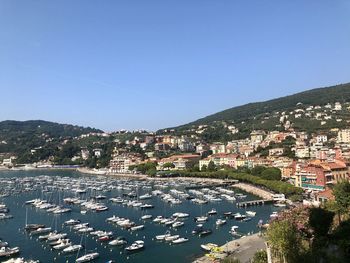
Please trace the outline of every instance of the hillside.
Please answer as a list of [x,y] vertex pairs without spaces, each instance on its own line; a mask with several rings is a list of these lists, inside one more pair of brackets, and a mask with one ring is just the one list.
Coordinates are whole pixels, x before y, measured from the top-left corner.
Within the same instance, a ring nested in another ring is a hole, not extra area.
[[[350,83],[327,87],[314,89],[288,96],[283,97],[262,102],[251,103],[231,108],[208,116],[187,124],[176,127],[166,129],[159,132],[170,131],[176,133],[180,133],[194,131],[198,131],[199,127],[205,125],[210,126],[206,129],[212,129],[211,134],[220,127],[226,129],[227,125],[235,126],[240,133],[232,137],[244,136],[254,129],[263,129],[268,130],[275,129],[283,129],[284,123],[287,119],[291,122],[291,127],[312,132],[316,130],[338,127],[343,127],[347,125],[347,120],[350,120],[349,112],[344,106],[350,102]],[[334,109],[329,109],[329,114],[332,118],[327,120],[325,124],[321,118],[315,117],[317,113],[326,112],[322,107],[329,103],[333,104],[336,102],[343,104],[342,110],[338,111],[334,111]],[[314,107],[317,106],[315,110],[310,111],[311,114],[298,116],[294,110],[303,110],[305,112],[310,106]],[[288,116],[281,122],[282,113]],[[199,133],[206,135],[205,129]],[[319,105],[322,109],[317,109]]]
[[68,138],[70,138],[93,132],[102,132],[101,130],[65,124],[61,124],[57,123],[39,120],[21,121],[16,121],[8,120],[0,122],[0,153],[12,153],[19,154],[30,151],[32,149],[45,145],[58,143]]

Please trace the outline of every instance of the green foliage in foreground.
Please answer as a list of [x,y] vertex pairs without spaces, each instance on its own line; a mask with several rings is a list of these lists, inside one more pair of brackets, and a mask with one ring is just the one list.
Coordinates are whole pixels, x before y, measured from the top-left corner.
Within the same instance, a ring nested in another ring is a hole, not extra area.
[[255,253],[253,258],[252,263],[267,263],[268,261],[267,254],[266,250],[260,250]]

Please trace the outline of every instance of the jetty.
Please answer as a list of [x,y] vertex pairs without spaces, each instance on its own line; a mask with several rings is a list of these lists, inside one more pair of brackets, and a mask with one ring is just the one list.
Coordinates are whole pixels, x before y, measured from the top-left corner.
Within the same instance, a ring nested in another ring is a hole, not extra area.
[[239,207],[258,206],[256,205],[259,205],[270,204],[274,202],[274,200],[272,199],[265,200],[261,199],[262,200],[256,200],[240,202],[237,202],[236,206]]

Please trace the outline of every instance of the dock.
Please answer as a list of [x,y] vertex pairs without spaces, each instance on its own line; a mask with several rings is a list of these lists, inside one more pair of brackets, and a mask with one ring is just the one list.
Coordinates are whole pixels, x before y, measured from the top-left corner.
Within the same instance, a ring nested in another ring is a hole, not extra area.
[[270,199],[268,200],[255,200],[249,201],[239,202],[238,201],[236,205],[239,207],[243,207],[254,206],[267,204],[274,203],[274,200]]

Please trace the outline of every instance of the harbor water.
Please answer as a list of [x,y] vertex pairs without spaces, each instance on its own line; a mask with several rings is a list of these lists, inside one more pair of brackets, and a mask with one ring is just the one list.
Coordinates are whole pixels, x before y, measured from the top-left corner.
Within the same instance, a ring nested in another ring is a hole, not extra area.
[[[232,226],[238,226],[237,232],[242,235],[259,232],[258,224],[261,220],[265,223],[269,220],[271,214],[279,209],[270,204],[245,208],[238,208],[235,202],[261,199],[237,189],[229,188],[235,192],[246,195],[236,201],[229,201],[224,198],[220,201],[210,201],[206,204],[198,204],[186,198],[177,197],[182,203],[172,204],[163,200],[161,195],[153,195],[148,199],[138,201],[153,205],[153,209],[144,209],[111,202],[108,198],[117,197],[132,200],[127,194],[133,191],[138,195],[133,200],[137,200],[139,196],[159,190],[166,194],[169,193],[174,196],[174,192],[168,192],[175,189],[192,196],[190,189],[196,187],[199,192],[203,189],[197,185],[174,178],[167,181],[144,181],[119,179],[100,176],[87,176],[74,171],[58,171],[35,170],[31,171],[0,171],[0,192],[9,194],[0,198],[0,203],[6,204],[13,219],[0,220],[0,239],[9,243],[9,247],[20,247],[20,257],[27,259],[35,259],[41,262],[75,262],[77,258],[87,253],[98,252],[100,256],[93,262],[106,262],[110,260],[134,263],[138,262],[149,263],[165,262],[169,263],[192,262],[195,258],[206,254],[199,245],[211,242],[220,245],[239,237],[229,233]],[[125,237],[129,245],[138,240],[144,240],[145,248],[132,254],[126,252],[125,247],[114,247],[100,241],[88,234],[79,234],[71,228],[62,224],[69,219],[79,219],[82,223],[87,222],[96,230],[113,231],[114,237],[121,236]],[[65,233],[73,244],[80,244],[85,247],[77,253],[69,254],[53,251],[47,242],[38,240],[38,236],[30,235],[24,228],[26,224],[44,224],[54,230]],[[77,205],[65,204],[63,200],[68,197],[77,197],[88,200],[101,194],[107,198],[97,201],[106,204],[108,211],[98,212],[87,210],[86,214],[81,213],[82,208]],[[189,217],[183,219],[184,226],[175,229],[152,221],[152,219],[142,220],[141,217],[146,214],[151,214],[154,218],[160,215],[168,217],[177,212],[188,213]],[[29,200],[37,198],[72,209],[70,213],[54,214],[25,203]],[[221,226],[216,226],[216,220],[223,217],[224,212],[229,212],[245,214],[246,210],[255,211],[256,215],[249,221],[240,221],[233,219],[227,219],[227,223]],[[138,225],[143,224],[145,229],[132,231],[107,222],[106,219],[114,215],[130,219]],[[195,217],[205,215],[212,209],[216,210],[218,214],[208,216],[208,221],[202,224],[207,229],[211,229],[212,233],[203,237],[191,233],[196,226]],[[190,241],[180,244],[175,244],[155,240],[155,236],[164,234],[167,230],[181,237],[186,237]],[[77,194],[76,189],[73,189],[78,185],[87,189],[86,193]],[[33,178],[43,178],[34,182]],[[213,191],[220,191],[214,187]],[[61,184],[66,182],[66,186]]]

